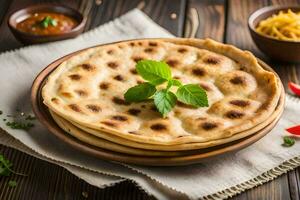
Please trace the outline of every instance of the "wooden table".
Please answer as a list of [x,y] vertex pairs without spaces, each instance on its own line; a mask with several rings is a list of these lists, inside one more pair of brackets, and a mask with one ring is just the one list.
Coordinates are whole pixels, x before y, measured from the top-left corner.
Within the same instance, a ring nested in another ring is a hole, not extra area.
[[[9,30],[6,23],[8,14],[13,11],[28,5],[47,2],[57,2],[66,4],[81,11],[88,16],[88,20],[85,30],[89,30],[113,19],[138,6],[155,21],[175,35],[180,37],[193,35],[198,38],[202,38],[209,37],[219,41],[236,45],[242,49],[248,49],[271,65],[278,72],[286,88],[288,79],[299,83],[300,73],[299,65],[279,63],[275,63],[265,57],[255,46],[250,37],[247,27],[247,19],[250,13],[263,6],[281,4],[299,4],[300,0],[206,0],[149,0],[145,1],[137,0],[98,0],[94,1],[80,0],[0,0],[0,51],[2,52],[22,47],[21,43],[17,42]],[[13,177],[19,185],[15,188],[8,187],[8,182],[9,178],[0,177],[0,200],[13,199],[34,199],[38,200],[53,199],[155,199],[139,189],[133,184],[127,181],[120,183],[115,186],[104,189],[99,189],[88,184],[71,174],[63,168],[48,163],[27,155],[21,152],[0,145],[0,152],[12,161],[16,171],[22,171],[30,173],[30,177]],[[234,199],[282,199],[287,200],[291,199],[296,200],[300,199],[300,183],[299,179],[300,167],[286,174],[281,176],[273,181],[253,189],[247,191],[233,198]],[[199,16],[199,27],[195,32],[191,31],[191,27],[195,27],[197,18],[191,21],[197,12]]]

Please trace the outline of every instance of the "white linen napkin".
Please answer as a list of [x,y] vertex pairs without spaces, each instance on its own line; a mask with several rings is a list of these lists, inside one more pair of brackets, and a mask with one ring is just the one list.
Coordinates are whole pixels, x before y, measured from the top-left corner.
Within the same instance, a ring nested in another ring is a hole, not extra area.
[[[130,179],[147,192],[160,199],[182,199],[187,197],[194,199],[205,197],[214,198],[223,198],[234,195],[244,190],[268,181],[281,174],[300,165],[300,145],[298,141],[292,148],[285,148],[281,146],[284,129],[291,125],[300,124],[300,102],[295,98],[287,98],[286,108],[282,118],[274,129],[265,137],[253,145],[241,151],[216,158],[201,164],[178,167],[146,167],[120,164],[103,161],[72,148],[55,137],[37,121],[35,127],[28,131],[12,129],[6,126],[4,121],[0,120],[0,126],[4,131],[0,132],[0,143],[18,149],[38,158],[60,165],[79,177],[91,184],[100,187],[112,185],[125,179]],[[0,108],[4,113],[0,118],[6,118],[5,114],[14,114],[17,108],[27,113],[31,112],[30,103],[30,86],[37,74],[52,61],[64,55],[83,48],[99,44],[128,39],[137,38],[174,37],[156,24],[148,16],[136,9],[115,20],[83,34],[77,38],[53,43],[31,46],[0,54]]]

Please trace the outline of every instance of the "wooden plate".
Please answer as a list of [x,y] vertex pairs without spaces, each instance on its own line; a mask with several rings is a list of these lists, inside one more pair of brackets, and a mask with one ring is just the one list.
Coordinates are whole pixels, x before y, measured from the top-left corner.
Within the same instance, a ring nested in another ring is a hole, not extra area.
[[[170,157],[150,157],[134,156],[111,151],[99,148],[80,141],[64,131],[55,123],[50,114],[47,107],[43,104],[43,100],[41,94],[41,90],[48,75],[61,63],[70,57],[82,51],[80,50],[59,59],[50,64],[37,76],[32,86],[31,93],[31,98],[33,110],[36,116],[40,121],[48,130],[60,139],[75,148],[79,150],[102,159],[112,161],[133,164],[152,166],[173,166],[193,164],[198,163],[206,159],[219,155],[239,150],[252,144],[260,139],[273,129],[280,118],[284,108],[285,94],[283,88],[280,100],[276,109],[279,109],[279,113],[275,120],[261,130],[254,134],[239,140],[221,145],[201,150],[199,150],[196,154]],[[266,69],[275,73],[270,66],[259,60],[260,65]]]

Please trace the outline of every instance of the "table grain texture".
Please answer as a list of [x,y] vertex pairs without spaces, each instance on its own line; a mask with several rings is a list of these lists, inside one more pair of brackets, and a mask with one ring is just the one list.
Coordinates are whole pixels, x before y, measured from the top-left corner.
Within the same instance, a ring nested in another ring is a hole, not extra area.
[[[85,29],[86,31],[94,28],[119,16],[136,7],[140,8],[152,18],[157,23],[168,30],[175,35],[181,37],[186,36],[189,31],[190,33],[191,13],[198,11],[199,27],[195,32],[194,37],[201,38],[209,37],[219,41],[235,45],[240,48],[249,50],[272,66],[280,76],[286,89],[289,80],[299,83],[300,75],[300,66],[296,64],[292,64],[278,63],[268,59],[257,49],[251,39],[247,26],[247,19],[250,13],[261,7],[269,5],[296,5],[300,3],[300,0],[144,0],[58,0],[0,0],[0,52],[16,49],[23,46],[13,36],[7,26],[7,18],[10,13],[16,10],[29,5],[50,2],[61,3],[77,9],[89,17]],[[12,178],[0,177],[0,200],[7,200],[14,199],[22,200],[71,199],[131,199],[156,199],[148,195],[129,181],[124,181],[114,186],[103,189],[96,188],[81,180],[61,167],[46,162],[27,155],[17,150],[5,147],[0,145],[0,153],[3,154],[14,163],[14,170],[29,173],[28,177],[13,176]],[[247,191],[232,198],[236,200],[250,200],[254,199],[263,200],[300,200],[300,167],[277,178],[270,182]],[[8,181],[11,179],[17,180],[18,185],[14,188],[8,187]]]

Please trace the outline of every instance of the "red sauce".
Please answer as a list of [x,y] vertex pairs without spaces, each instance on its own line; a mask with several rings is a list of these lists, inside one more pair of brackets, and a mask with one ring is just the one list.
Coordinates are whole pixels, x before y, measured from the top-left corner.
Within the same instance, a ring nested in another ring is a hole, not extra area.
[[30,16],[17,24],[16,28],[20,31],[36,35],[52,35],[64,33],[68,32],[78,25],[78,22],[74,19],[66,15],[61,14],[57,13],[52,13],[42,12],[40,13],[36,13]]

